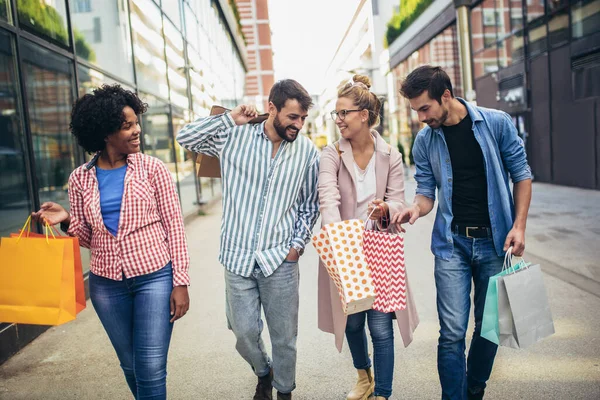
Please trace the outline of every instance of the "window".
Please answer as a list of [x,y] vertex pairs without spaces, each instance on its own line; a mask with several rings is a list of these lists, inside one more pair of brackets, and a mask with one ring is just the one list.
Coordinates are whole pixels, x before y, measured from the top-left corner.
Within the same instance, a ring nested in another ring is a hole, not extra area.
[[175,181],[176,176],[176,169],[173,148],[173,136],[171,135],[169,119],[170,119],[170,110],[168,104],[159,100],[155,97],[147,94],[141,93],[140,98],[148,104],[148,111],[142,115],[142,128],[144,152],[159,159],[165,163]]
[[119,83],[123,88],[134,91],[133,88],[121,83],[114,80],[108,77],[101,72],[80,64],[78,67],[79,91],[79,96],[82,96],[88,93],[92,93],[92,90],[104,84],[112,84]]
[[581,0],[571,5],[571,12],[572,34],[573,38],[579,38],[587,36],[600,31],[600,0]]
[[148,93],[166,98],[168,98],[169,94],[167,82],[167,65],[165,61],[165,42],[162,33],[162,15],[159,8],[150,0],[135,0],[131,2],[132,6],[131,13],[131,23],[133,34],[133,39],[136,73],[139,88]]
[[545,10],[544,0],[526,0],[527,23],[528,22],[532,21],[540,17],[544,16]]
[[184,43],[181,34],[169,20],[165,19],[164,24],[165,39],[167,45],[166,50],[170,91],[170,98],[171,102],[185,109],[189,108],[188,94],[187,92],[188,86],[186,68],[186,63],[184,55]]
[[[129,82],[133,82],[133,61],[127,2],[121,3],[120,7],[115,0],[109,4],[104,0],[89,0],[91,7],[87,13],[71,13],[71,22],[73,26],[76,52],[78,57],[96,66]],[[77,5],[77,0],[70,0],[70,5],[74,10]],[[121,6],[126,6],[124,11]]]
[[74,0],[72,3],[72,13],[88,13],[92,11],[91,4],[91,0]]
[[372,12],[374,16],[380,15],[379,14],[379,7],[378,0],[372,0]]
[[484,47],[489,47],[495,44],[497,40],[497,28],[499,25],[499,20],[502,20],[499,17],[495,7],[496,3],[496,0],[484,0],[482,4],[483,8],[482,10],[483,22],[483,35]]
[[572,60],[573,90],[575,99],[580,99],[600,96],[600,51],[597,51],[590,54]]
[[179,30],[181,30],[180,0],[162,0],[162,9],[163,11],[171,21],[177,28]]
[[474,76],[477,78],[484,76],[490,73],[497,72],[498,70],[498,51],[497,46],[494,45],[493,47],[487,48],[475,54],[473,59],[474,69]]
[[503,20],[501,12],[499,10],[495,10],[491,8],[487,9],[483,9],[483,25],[486,26],[502,26],[503,24]]
[[75,166],[73,138],[69,130],[71,108],[73,103],[74,81],[73,67],[71,61],[66,58],[44,49],[31,42],[23,41],[22,52],[29,117],[30,122],[38,185],[40,202],[54,201],[68,208],[68,198],[67,194],[68,178]]
[[547,8],[549,13],[555,12],[555,11],[565,7],[568,5],[569,0],[546,0],[546,2]]
[[547,27],[544,19],[538,19],[531,24],[528,31],[528,52],[530,57],[533,57],[546,51],[547,51]]
[[517,30],[519,30],[523,28],[523,18],[522,11],[521,7],[517,6],[516,8],[511,8],[511,15],[510,20],[511,24],[511,28],[513,32]]
[[50,3],[42,0],[17,0],[17,7],[19,22],[23,28],[44,38],[54,43],[65,47],[69,46],[69,40],[65,0],[58,0]]
[[567,10],[564,10],[560,12],[553,15],[548,24],[549,36],[548,34],[550,45],[553,47],[559,46],[569,42],[569,18]]
[[22,113],[20,107],[20,97],[16,69],[16,61],[14,51],[13,40],[10,34],[0,31],[0,94],[0,107],[1,111],[0,116],[0,222],[0,234],[4,236],[21,228],[33,206],[29,197],[28,178],[26,167],[27,160],[22,125]]
[[9,2],[6,0],[0,0],[0,20],[8,20],[8,16],[9,14],[8,10]]

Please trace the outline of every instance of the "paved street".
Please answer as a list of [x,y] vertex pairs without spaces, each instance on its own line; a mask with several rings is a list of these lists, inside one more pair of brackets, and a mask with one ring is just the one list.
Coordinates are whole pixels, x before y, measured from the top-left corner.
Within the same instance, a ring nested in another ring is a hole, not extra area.
[[[582,276],[598,280],[598,239],[599,193],[536,184],[527,244],[531,259],[552,261],[554,272],[573,267],[572,259],[587,270],[569,269],[564,278],[573,280],[581,289],[550,274],[544,275],[555,321],[556,334],[525,350],[500,348],[486,399],[600,399],[600,292],[593,293],[595,286],[584,286]],[[185,318],[176,323],[169,359],[169,391],[171,399],[251,399],[256,379],[235,351],[233,334],[227,330],[225,320],[223,271],[217,260],[220,215],[218,205],[205,216],[195,219],[186,227],[192,260],[191,309]],[[75,322],[53,328],[0,367],[0,399],[131,399],[111,346],[89,302],[88,307]],[[440,393],[436,368],[437,321],[433,275],[433,258],[429,250],[430,231],[433,219],[431,215],[409,229],[406,236],[406,257],[409,274],[421,320],[412,345],[405,350],[396,334],[396,362],[393,399],[439,399]],[[331,335],[320,332],[316,326],[317,255],[310,245],[301,261],[301,305],[296,399],[342,400],[356,379],[347,347],[338,355]],[[587,206],[579,212],[586,224],[571,228],[568,204],[579,202]]]

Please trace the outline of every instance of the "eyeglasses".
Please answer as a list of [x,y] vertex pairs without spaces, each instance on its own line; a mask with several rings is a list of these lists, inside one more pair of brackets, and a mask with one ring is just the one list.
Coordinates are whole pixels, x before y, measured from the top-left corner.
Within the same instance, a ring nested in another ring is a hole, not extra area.
[[334,120],[332,121],[336,121],[338,117],[343,121],[348,113],[353,112],[362,111],[361,109],[357,109],[349,110],[343,109],[345,110],[335,111],[336,110],[330,112],[331,118]]

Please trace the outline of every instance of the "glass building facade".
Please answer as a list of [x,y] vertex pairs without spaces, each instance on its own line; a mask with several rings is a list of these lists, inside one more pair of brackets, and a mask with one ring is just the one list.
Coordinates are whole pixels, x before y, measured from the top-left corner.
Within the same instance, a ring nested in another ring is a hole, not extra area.
[[[243,99],[245,72],[245,45],[240,34],[228,2],[217,0],[0,0],[0,221],[0,235],[5,236],[20,229],[30,212],[46,201],[54,201],[68,207],[67,183],[70,172],[89,158],[75,142],[69,130],[71,106],[76,98],[105,83],[117,83],[138,93],[149,104],[148,112],[142,116],[143,151],[162,160],[168,166],[179,192],[184,215],[197,213],[197,206],[217,195],[220,187],[218,180],[195,177],[192,154],[182,149],[175,140],[176,133],[184,124],[200,116],[207,116],[212,104],[231,106]],[[4,324],[0,323],[0,363],[44,329]]]
[[[519,133],[524,140],[535,180],[592,189],[600,189],[600,148],[598,140],[600,129],[600,0],[473,0],[470,11],[470,25],[473,75],[477,105],[502,110],[510,114]],[[406,45],[390,55],[393,78],[397,88],[411,70],[422,64],[434,64],[444,66],[454,83],[456,95],[461,95],[460,67],[454,5],[450,4],[438,17],[411,38],[404,38]],[[405,149],[422,126],[403,98],[396,93],[398,130]],[[411,48],[411,42],[420,44]]]

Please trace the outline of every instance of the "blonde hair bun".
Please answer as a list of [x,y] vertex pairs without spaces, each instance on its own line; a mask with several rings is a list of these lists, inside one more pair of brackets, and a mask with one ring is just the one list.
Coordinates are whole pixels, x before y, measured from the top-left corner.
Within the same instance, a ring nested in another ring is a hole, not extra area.
[[361,75],[355,74],[352,79],[354,83],[360,83],[364,84],[367,88],[368,89],[370,89],[371,85],[371,82],[369,77],[364,75]]

